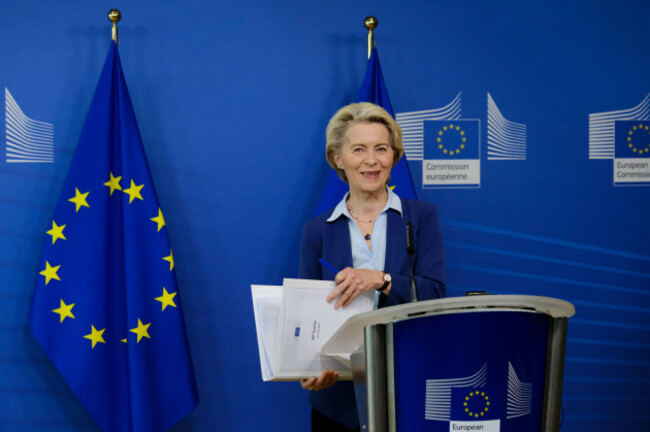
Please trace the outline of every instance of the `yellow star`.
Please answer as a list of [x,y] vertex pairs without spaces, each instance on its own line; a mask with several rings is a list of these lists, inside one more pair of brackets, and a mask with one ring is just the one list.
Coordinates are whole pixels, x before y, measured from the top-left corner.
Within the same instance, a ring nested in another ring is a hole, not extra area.
[[55,241],[60,238],[64,240],[66,240],[65,236],[63,234],[63,229],[64,229],[66,225],[58,226],[57,225],[55,221],[52,221],[52,229],[47,231],[47,235],[48,234],[52,236],[52,244],[55,244]]
[[130,329],[130,331],[137,334],[137,342],[139,343],[142,337],[150,338],[150,337],[147,330],[151,324],[149,323],[144,325],[138,317],[138,325],[135,329]]
[[160,310],[164,311],[167,306],[170,306],[177,307],[172,299],[176,296],[177,292],[169,293],[167,292],[165,287],[163,287],[163,292],[162,296],[155,298],[155,300],[160,301],[162,305],[162,309]]
[[52,310],[52,312],[57,313],[60,315],[60,323],[62,323],[66,317],[75,318],[71,311],[75,304],[66,305],[62,299],[60,299],[60,307],[56,309]]
[[163,226],[165,226],[165,222],[160,207],[159,210],[158,216],[150,219],[151,220],[157,223],[158,227],[158,232],[160,231]]
[[171,249],[170,250],[170,255],[162,258],[164,260],[169,262],[170,264],[170,271],[172,270],[174,266],[174,262],[173,255]]
[[50,262],[46,261],[46,268],[38,274],[45,276],[46,280],[46,285],[48,284],[51,279],[55,279],[59,281],[61,280],[58,275],[57,272],[61,266],[52,267],[49,263]]
[[84,193],[82,194],[76,187],[75,190],[75,196],[73,197],[68,200],[76,204],[76,212],[79,212],[78,211],[82,206],[89,207],[88,203],[87,203],[86,199],[89,194],[89,192]]
[[110,180],[103,184],[110,188],[110,195],[111,197],[115,189],[122,191],[122,188],[120,184],[121,176],[115,178],[112,172],[110,172]]
[[92,341],[92,350],[98,342],[105,343],[105,341],[103,338],[103,334],[105,331],[105,329],[97,330],[95,328],[92,324],[91,327],[91,334],[90,334],[83,336],[83,337]]
[[130,188],[124,190],[123,192],[128,194],[130,196],[129,201],[129,203],[133,203],[131,202],[136,198],[143,200],[142,195],[141,197],[140,190],[143,188],[144,184],[142,185],[136,185],[132,179]]

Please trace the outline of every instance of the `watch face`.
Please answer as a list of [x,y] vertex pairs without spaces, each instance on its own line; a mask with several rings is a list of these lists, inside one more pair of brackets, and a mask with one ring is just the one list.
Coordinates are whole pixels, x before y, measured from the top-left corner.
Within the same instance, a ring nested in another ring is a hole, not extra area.
[[391,276],[389,273],[385,273],[384,271],[383,278],[384,283],[381,287],[377,288],[378,291],[383,292],[388,287],[391,282]]

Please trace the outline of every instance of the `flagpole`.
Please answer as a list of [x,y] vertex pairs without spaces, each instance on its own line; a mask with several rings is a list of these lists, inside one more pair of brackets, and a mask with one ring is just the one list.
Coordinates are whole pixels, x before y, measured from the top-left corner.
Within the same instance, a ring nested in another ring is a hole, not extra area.
[[108,19],[113,23],[112,28],[112,38],[116,45],[117,45],[118,41],[118,36],[117,23],[121,18],[121,13],[119,10],[115,9],[111,9],[108,13]]
[[378,25],[378,21],[376,17],[372,16],[369,16],[364,19],[364,24],[368,31],[368,59],[370,58],[372,50],[374,46],[374,38],[373,31]]

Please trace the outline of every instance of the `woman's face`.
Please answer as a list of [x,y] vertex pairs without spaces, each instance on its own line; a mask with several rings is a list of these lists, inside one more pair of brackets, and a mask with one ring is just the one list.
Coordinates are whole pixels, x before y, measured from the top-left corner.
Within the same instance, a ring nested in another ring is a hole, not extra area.
[[389,179],[394,157],[393,150],[390,146],[388,129],[381,123],[360,123],[352,126],[347,130],[340,154],[334,156],[334,160],[338,168],[343,169],[347,176],[351,192],[374,193],[384,189]]

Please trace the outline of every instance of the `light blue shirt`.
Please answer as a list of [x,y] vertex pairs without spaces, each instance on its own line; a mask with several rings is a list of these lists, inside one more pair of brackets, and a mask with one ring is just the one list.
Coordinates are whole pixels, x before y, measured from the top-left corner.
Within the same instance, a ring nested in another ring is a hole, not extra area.
[[[385,266],[387,227],[387,213],[388,209],[393,209],[402,214],[402,208],[400,198],[387,187],[388,197],[386,204],[374,223],[373,231],[371,234],[372,243],[370,249],[366,244],[363,233],[360,230],[349,212],[348,208],[346,203],[349,197],[349,191],[338,204],[331,215],[326,222],[333,222],[341,216],[348,217],[348,225],[350,233],[353,268],[360,269],[366,269],[383,271]],[[374,308],[377,308],[380,293],[376,291],[375,295]]]

